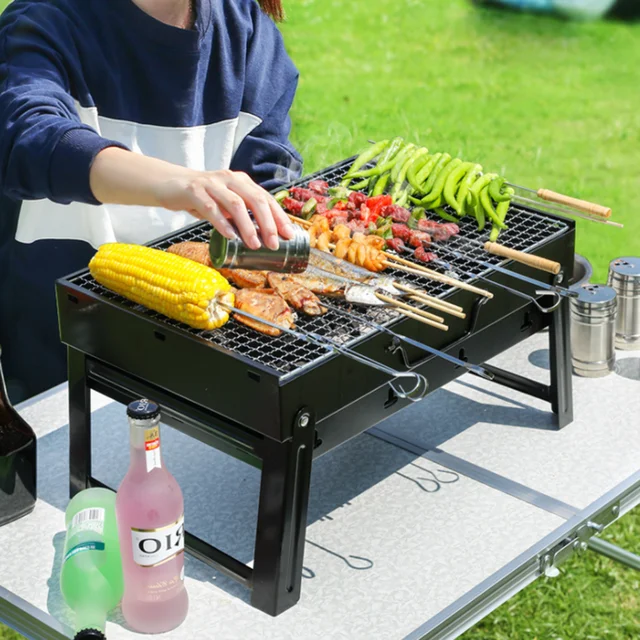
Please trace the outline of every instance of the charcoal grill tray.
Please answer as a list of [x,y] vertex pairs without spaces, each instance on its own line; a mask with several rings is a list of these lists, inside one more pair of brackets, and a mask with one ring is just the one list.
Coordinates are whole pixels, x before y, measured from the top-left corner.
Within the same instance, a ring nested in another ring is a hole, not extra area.
[[[272,372],[284,381],[334,356],[333,352],[285,334],[277,338],[264,336],[233,320],[214,332],[196,330],[134,303],[104,288],[94,280],[87,269],[69,278],[68,283],[98,298],[132,310],[158,322],[198,337],[228,353],[237,355]],[[352,312],[353,319],[349,320],[342,314],[332,311],[321,317],[312,318],[299,314],[298,327],[328,337],[345,346],[353,347],[377,331],[357,321],[359,316],[389,327],[404,317],[389,309],[353,307],[339,301],[332,303]],[[509,229],[501,234],[500,242],[508,247],[527,252],[534,252],[545,244],[566,233],[569,225],[563,220],[535,210],[513,206],[508,217]],[[506,260],[486,253],[481,246],[470,243],[467,239],[483,242],[488,239],[489,231],[479,233],[473,220],[466,218],[461,223],[460,236],[452,238],[450,246],[476,258],[495,265],[506,264]],[[172,244],[185,241],[207,241],[211,226],[207,223],[198,223],[149,244],[156,248],[165,249]],[[449,297],[453,291],[450,286],[396,270],[389,270],[384,273],[426,291],[431,295],[441,298]],[[306,185],[311,179],[324,179],[332,186],[338,185],[353,161],[349,159],[300,180],[290,186]],[[452,259],[443,253],[443,257],[453,266],[473,274],[476,277],[460,277],[464,282],[473,282],[480,276],[488,276],[492,271],[466,259]],[[434,270],[445,273],[441,267],[430,265]]]

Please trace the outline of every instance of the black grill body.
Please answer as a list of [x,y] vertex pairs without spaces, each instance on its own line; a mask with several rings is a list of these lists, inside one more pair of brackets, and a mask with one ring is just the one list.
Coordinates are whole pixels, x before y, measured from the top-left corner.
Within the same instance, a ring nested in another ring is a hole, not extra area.
[[[71,493],[101,484],[91,476],[90,388],[126,403],[138,397],[151,397],[162,406],[164,422],[263,470],[254,565],[252,570],[210,545],[189,535],[186,542],[191,553],[252,589],[252,604],[274,616],[296,603],[299,597],[311,460],[373,426],[408,404],[389,389],[387,376],[363,364],[292,337],[270,338],[232,320],[214,332],[196,331],[128,301],[102,288],[86,270],[57,282],[61,338],[69,348],[71,455]],[[333,301],[351,311],[351,319],[332,311],[318,318],[299,317],[299,327],[331,338],[395,369],[420,371],[428,380],[430,392],[458,377],[465,371],[358,322],[363,317],[473,363],[481,364],[543,328],[550,327],[551,380],[549,386],[533,382],[512,373],[489,367],[498,383],[549,401],[561,428],[572,420],[571,379],[566,298],[555,312],[547,315],[535,306],[497,286],[499,282],[534,296],[536,289],[467,259],[452,260],[441,254],[455,268],[475,275],[462,278],[494,293],[493,300],[402,272],[384,272],[466,309],[466,320],[446,316],[450,329],[446,334],[383,308],[355,308]],[[575,223],[534,209],[513,208],[508,218],[509,229],[500,236],[501,244],[560,262],[563,268],[559,278],[486,254],[481,246],[488,233],[479,233],[471,220],[464,221],[450,246],[468,255],[553,284],[570,281],[575,257]],[[206,241],[210,227],[202,222],[151,244],[159,249],[186,240]],[[318,177],[337,185],[352,161],[348,160],[300,181],[300,185]]]

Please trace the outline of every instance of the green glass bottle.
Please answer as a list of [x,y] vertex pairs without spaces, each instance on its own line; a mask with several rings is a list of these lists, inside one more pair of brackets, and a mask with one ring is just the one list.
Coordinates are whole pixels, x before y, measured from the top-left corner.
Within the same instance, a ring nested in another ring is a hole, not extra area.
[[66,536],[60,582],[63,597],[76,616],[75,627],[77,634],[74,640],[105,639],[105,627],[108,612],[119,604],[123,595],[124,583],[115,511],[115,493],[106,489],[92,488],[79,493],[71,500],[66,511]]

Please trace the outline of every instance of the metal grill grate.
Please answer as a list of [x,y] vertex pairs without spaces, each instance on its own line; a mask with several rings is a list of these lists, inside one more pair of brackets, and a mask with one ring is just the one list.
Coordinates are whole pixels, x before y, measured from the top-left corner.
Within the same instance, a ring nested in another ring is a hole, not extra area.
[[[100,286],[87,271],[70,280],[74,285],[119,305],[138,311],[155,320],[181,329],[271,369],[283,377],[307,367],[330,355],[327,350],[287,335],[276,338],[264,336],[232,320],[223,327],[213,332],[196,330],[129,301]],[[343,345],[351,346],[376,331],[359,321],[361,317],[380,324],[387,325],[402,317],[395,312],[382,308],[355,308],[341,301],[331,300],[332,304],[351,312],[352,318],[331,310],[323,316],[313,318],[298,314],[298,325],[300,329],[328,337]],[[510,228],[500,235],[500,242],[509,247],[523,251],[531,251],[561,234],[568,228],[566,224],[549,217],[513,206],[506,221]],[[506,262],[501,258],[487,254],[481,244],[488,239],[489,231],[479,233],[472,219],[464,219],[460,225],[460,236],[451,239],[451,246],[467,255],[495,265]],[[384,273],[425,291],[434,296],[443,297],[451,287],[424,278],[399,271],[388,270]],[[207,223],[201,223],[151,245],[164,250],[171,244],[186,241],[207,241],[210,227]],[[332,186],[338,185],[352,161],[348,160],[298,181],[297,185],[304,185],[311,179],[324,179]],[[485,275],[490,271],[470,260],[453,258],[443,252],[441,257],[452,265],[475,275]],[[444,268],[430,265],[432,269],[445,274]],[[465,282],[474,279],[461,277]],[[471,240],[480,242],[475,245]]]

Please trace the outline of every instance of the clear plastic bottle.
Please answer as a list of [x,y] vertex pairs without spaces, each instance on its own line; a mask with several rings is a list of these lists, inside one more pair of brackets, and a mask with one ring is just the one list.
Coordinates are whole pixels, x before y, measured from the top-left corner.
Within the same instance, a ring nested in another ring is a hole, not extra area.
[[164,465],[161,453],[159,428],[160,410],[156,404],[147,400],[140,400],[130,404],[127,410],[130,424],[130,467],[117,492],[116,507],[125,583],[122,611],[127,622],[134,630],[144,633],[162,633],[175,628],[183,622],[188,612],[188,598],[184,583],[184,506],[182,493],[177,482]]
[[103,639],[108,612],[119,604],[124,591],[123,576],[115,511],[115,494],[108,489],[92,488],[78,493],[68,505],[65,517],[67,531],[60,580],[61,591],[66,602],[74,612],[76,619],[75,628],[77,632],[76,640]]

